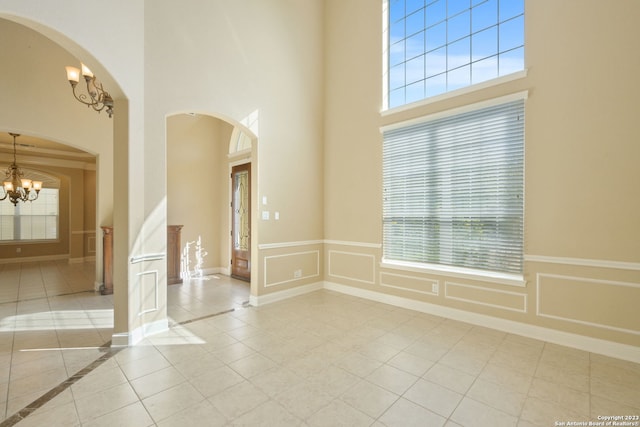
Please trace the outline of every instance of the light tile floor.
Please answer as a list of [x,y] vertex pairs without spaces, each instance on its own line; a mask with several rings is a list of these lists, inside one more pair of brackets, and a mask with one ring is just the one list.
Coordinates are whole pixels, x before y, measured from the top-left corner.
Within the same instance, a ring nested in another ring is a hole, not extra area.
[[[149,338],[140,345],[118,351],[91,347],[97,339],[87,332],[88,345],[72,350],[26,351],[60,346],[65,330],[55,329],[56,339],[42,330],[30,332],[34,335],[22,338],[23,332],[2,331],[0,366],[11,365],[11,371],[0,370],[0,401],[6,401],[6,417],[101,356],[104,362],[17,424],[21,426],[222,426],[226,425],[303,426],[555,426],[562,422],[598,421],[598,416],[640,416],[640,365],[328,291],[320,291],[261,307],[245,307],[236,299],[234,311],[181,324],[176,323],[169,331]],[[170,293],[178,323],[206,315],[204,289],[174,289]],[[78,295],[74,302],[100,311],[99,297],[89,295],[86,301]],[[3,322],[14,313],[24,312],[13,306],[2,314]],[[14,328],[22,321],[16,320],[9,324]],[[202,303],[192,301],[200,294]]]

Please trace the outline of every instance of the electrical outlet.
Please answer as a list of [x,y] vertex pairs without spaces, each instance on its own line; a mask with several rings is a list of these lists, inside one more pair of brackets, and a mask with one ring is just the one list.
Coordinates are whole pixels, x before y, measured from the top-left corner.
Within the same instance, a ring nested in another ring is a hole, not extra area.
[[21,253],[21,248],[17,247],[19,248],[16,248],[16,253]]
[[436,294],[436,296],[439,292],[439,287],[438,283],[433,283],[432,286],[432,293]]
[[301,278],[302,276],[302,270],[300,269],[298,269],[294,271],[294,278]]

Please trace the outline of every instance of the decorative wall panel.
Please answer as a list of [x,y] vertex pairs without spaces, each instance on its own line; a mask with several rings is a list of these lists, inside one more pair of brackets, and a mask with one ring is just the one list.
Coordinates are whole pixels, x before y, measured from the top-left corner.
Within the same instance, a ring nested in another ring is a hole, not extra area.
[[640,335],[640,323],[638,319],[638,311],[640,299],[640,284],[627,282],[596,279],[563,275],[539,273],[537,277],[537,307],[536,314],[539,316],[623,332]]
[[527,295],[521,293],[490,288],[473,285],[450,282],[445,282],[445,299],[460,301],[482,306],[496,308],[523,313],[527,313]]

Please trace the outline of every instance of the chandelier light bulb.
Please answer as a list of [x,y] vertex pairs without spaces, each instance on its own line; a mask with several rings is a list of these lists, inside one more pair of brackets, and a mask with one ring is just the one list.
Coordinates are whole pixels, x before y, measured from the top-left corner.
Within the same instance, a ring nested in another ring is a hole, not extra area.
[[78,84],[80,75],[80,70],[77,68],[71,66],[67,66],[66,69],[67,74],[67,78],[72,85]]
[[84,79],[88,78],[90,79],[94,77],[93,73],[91,71],[85,64],[81,63],[82,73],[82,75],[86,78]]

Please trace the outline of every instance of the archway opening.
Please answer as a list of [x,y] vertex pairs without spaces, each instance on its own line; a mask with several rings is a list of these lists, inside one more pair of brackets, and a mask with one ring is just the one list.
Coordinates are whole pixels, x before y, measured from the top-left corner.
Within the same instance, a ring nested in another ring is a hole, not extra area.
[[234,198],[232,170],[239,165],[255,165],[255,159],[257,136],[243,125],[213,114],[179,113],[167,117],[167,225],[172,226],[181,226],[180,251],[181,280],[176,284],[168,285],[168,315],[174,322],[221,312],[248,304],[251,288],[257,281],[257,266],[251,262],[252,242],[256,239],[257,231],[254,220],[256,203],[250,201],[257,198],[257,181],[255,176],[244,183],[252,190],[245,217],[242,224],[249,234],[242,241],[248,256],[248,268],[250,275],[240,279],[234,272],[234,243],[239,241],[232,235],[237,224],[232,205]]

